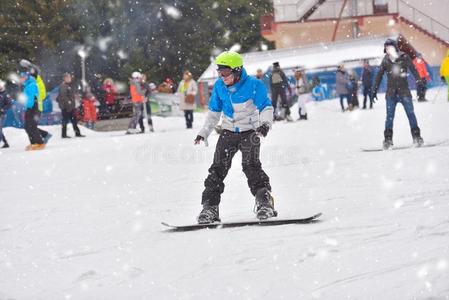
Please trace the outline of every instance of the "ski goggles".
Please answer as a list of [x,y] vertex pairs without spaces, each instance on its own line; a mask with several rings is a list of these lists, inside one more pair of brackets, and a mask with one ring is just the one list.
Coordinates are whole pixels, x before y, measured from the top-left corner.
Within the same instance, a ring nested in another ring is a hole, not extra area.
[[224,78],[229,77],[233,72],[231,68],[219,68],[217,71],[220,76]]

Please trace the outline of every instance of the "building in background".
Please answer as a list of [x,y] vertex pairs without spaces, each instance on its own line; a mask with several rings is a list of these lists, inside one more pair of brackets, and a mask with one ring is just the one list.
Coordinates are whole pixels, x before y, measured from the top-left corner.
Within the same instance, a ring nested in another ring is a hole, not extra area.
[[435,66],[439,64],[449,46],[449,1],[397,0],[273,0],[274,14],[261,17],[261,32],[264,38],[275,43],[276,49],[280,49],[322,43],[330,43],[335,41],[350,40],[361,38],[375,38],[402,35],[417,51],[421,53],[430,65]]

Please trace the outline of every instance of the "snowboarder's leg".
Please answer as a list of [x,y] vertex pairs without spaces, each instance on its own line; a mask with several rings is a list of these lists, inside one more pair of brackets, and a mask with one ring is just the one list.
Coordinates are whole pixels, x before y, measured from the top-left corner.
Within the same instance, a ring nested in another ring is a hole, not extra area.
[[239,139],[239,134],[231,132],[227,130],[223,130],[219,138],[215,149],[214,160],[209,170],[209,174],[204,183],[205,187],[202,196],[202,206],[208,206],[219,205],[220,201],[220,197],[224,190],[224,184],[223,182],[231,166],[233,156],[234,156],[238,149]]
[[414,112],[414,106],[411,97],[404,97],[400,100],[404,108],[408,118],[410,126],[413,142],[417,147],[421,146],[425,143],[424,142],[420,134],[420,129],[417,122],[416,116]]
[[37,126],[38,125],[39,113],[37,106],[37,104],[35,104],[32,109],[27,110],[25,113],[25,129],[29,137],[31,145],[33,145],[37,144],[42,145],[43,143],[42,137],[39,132]]
[[258,135],[253,131],[249,131],[241,134],[241,139],[239,149],[242,153],[242,168],[247,178],[247,182],[252,194],[255,196],[258,190],[262,188],[266,188],[271,191],[271,188],[268,175],[263,171],[261,163],[259,158],[260,154],[260,139]]
[[395,111],[397,103],[397,97],[396,95],[394,96],[386,96],[386,114],[385,129],[393,129],[394,118],[395,116]]

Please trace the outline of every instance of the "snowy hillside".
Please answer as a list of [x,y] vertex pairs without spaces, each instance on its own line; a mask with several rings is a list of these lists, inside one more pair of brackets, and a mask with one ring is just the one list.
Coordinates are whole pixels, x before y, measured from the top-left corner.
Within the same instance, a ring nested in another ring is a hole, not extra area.
[[[156,133],[124,137],[121,132],[95,133],[82,128],[87,137],[83,139],[60,140],[60,127],[47,127],[55,135],[44,152],[24,152],[27,141],[24,130],[6,128],[5,133],[12,148],[0,151],[0,299],[449,299],[449,143],[438,147],[367,153],[359,151],[363,147],[380,147],[383,137],[385,104],[383,94],[373,110],[340,113],[339,102],[309,103],[309,122],[277,123],[262,144],[262,162],[270,178],[280,218],[303,217],[323,211],[321,222],[313,224],[209,230],[180,233],[168,233],[159,222],[192,223],[199,212],[203,182],[212,158],[217,135],[211,135],[209,147],[193,147],[193,140],[205,116],[196,113],[193,131],[185,131],[182,118],[154,118]],[[430,142],[449,140],[449,103],[445,100],[447,89],[443,87],[429,91],[430,103],[415,103],[415,109],[424,140]],[[253,219],[254,201],[246,185],[246,179],[241,169],[241,156],[237,154],[227,180],[221,208],[222,221]],[[398,105],[394,139],[395,145],[411,145],[411,138],[404,110]]]

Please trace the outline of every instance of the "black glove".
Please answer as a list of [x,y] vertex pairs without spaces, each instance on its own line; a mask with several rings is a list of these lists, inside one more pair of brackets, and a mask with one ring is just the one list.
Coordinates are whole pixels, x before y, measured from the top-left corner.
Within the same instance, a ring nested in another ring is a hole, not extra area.
[[195,146],[196,145],[201,143],[200,142],[205,140],[204,137],[203,137],[199,135],[198,134],[194,141]]
[[261,126],[256,129],[256,133],[261,136],[266,137],[268,132],[270,129],[270,127],[266,124],[262,124]]
[[444,76],[441,76],[441,79],[444,83],[446,81]]

